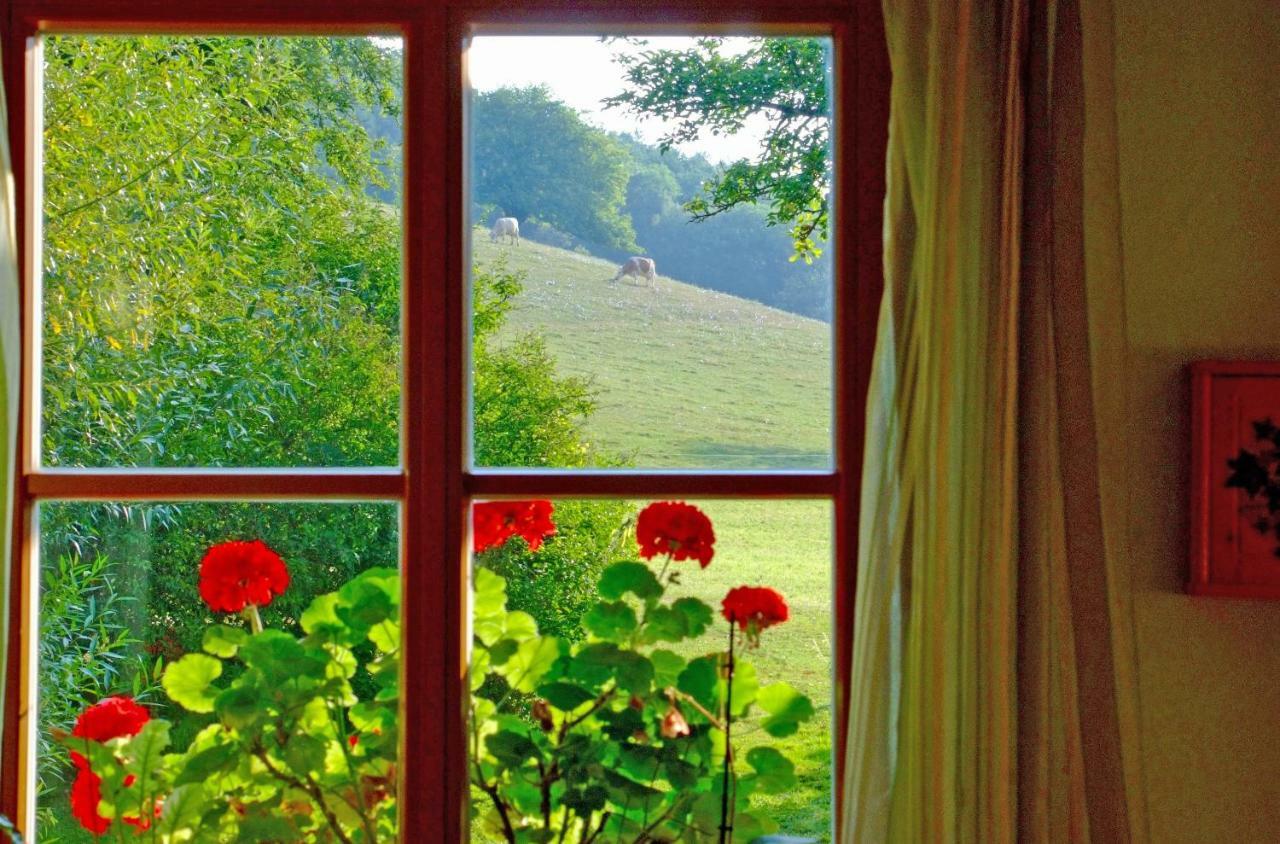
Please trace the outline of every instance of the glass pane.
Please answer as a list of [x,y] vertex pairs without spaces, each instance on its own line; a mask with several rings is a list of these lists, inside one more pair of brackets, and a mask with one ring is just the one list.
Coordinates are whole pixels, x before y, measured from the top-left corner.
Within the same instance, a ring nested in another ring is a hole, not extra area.
[[827,240],[831,188],[828,38],[623,38],[483,36],[474,38],[469,49],[470,244],[473,317],[473,460],[483,467],[617,467],[711,469],[824,469],[832,466],[832,245]]
[[[473,613],[471,726],[471,841],[512,841],[507,829],[524,829],[528,840],[580,839],[583,829],[601,829],[598,841],[715,841],[726,814],[734,827],[734,840],[748,841],[767,831],[828,841],[831,821],[832,511],[829,502],[700,501],[657,504],[609,501],[481,502],[473,512]],[[726,732],[732,748],[729,809],[723,814]],[[729,684],[730,611],[735,618],[733,680]]]
[[401,275],[400,156],[401,55],[399,42],[391,39],[61,35],[43,39],[42,461],[57,467],[378,466],[398,464]]
[[76,842],[160,834],[164,840],[287,841],[394,840],[399,606],[399,505],[392,503],[154,503],[136,504],[52,502],[40,506],[37,841]]

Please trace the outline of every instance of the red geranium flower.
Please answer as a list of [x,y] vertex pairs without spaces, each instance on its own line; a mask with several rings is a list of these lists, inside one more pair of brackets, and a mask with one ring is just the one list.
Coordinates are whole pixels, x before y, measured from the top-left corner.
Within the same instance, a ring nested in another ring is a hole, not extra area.
[[99,815],[97,810],[101,798],[100,785],[100,778],[87,767],[87,761],[83,766],[77,761],[78,774],[71,787],[70,800],[72,814],[83,827],[96,836],[104,835],[111,823],[111,819]]
[[674,561],[697,559],[703,569],[708,566],[714,555],[715,534],[710,520],[698,507],[682,502],[655,502],[646,507],[639,515],[636,530],[641,558],[650,559],[659,554],[669,554]]
[[[70,735],[88,740],[103,742],[116,738],[136,735],[150,719],[149,710],[126,696],[112,696],[104,699],[86,709],[78,718]],[[101,796],[101,779],[91,770],[88,758],[72,750],[71,757],[78,771],[71,790],[71,805],[73,816],[88,830],[96,835],[104,834],[112,821],[99,815],[97,809]]]
[[740,586],[731,589],[722,602],[723,615],[731,623],[737,623],[742,630],[746,631],[749,640],[755,641],[760,631],[776,624],[788,621],[789,611],[783,596],[771,588],[761,587]]
[[287,588],[290,581],[289,573],[281,557],[261,540],[247,541],[229,541],[212,546],[205,554],[200,565],[199,590],[203,600],[215,611],[238,613],[247,605],[266,606]]
[[530,551],[538,551],[545,537],[555,534],[556,528],[552,518],[554,508],[551,502],[546,500],[506,501],[484,502],[473,505],[473,549],[476,554],[502,545],[513,536],[518,535],[525,539]]

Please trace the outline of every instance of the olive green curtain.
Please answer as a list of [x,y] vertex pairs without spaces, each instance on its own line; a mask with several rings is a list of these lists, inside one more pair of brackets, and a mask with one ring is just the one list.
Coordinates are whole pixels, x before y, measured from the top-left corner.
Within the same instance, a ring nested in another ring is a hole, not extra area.
[[[14,184],[8,141],[7,109],[2,85],[0,87],[0,701],[6,701],[5,689],[8,618],[12,609],[9,605],[12,552],[13,507],[17,471],[16,448],[20,340],[18,274],[13,212]],[[5,738],[0,731],[0,747]]]
[[[883,0],[893,80],[885,225],[885,289],[868,404],[852,676],[840,837],[841,842],[1127,841],[1139,836],[1136,736],[1128,694],[1131,638],[1116,550],[1121,533],[1110,413],[1117,405],[1106,377],[1124,312],[1106,286],[1119,281],[1102,262],[1086,262],[1084,88],[1079,0]],[[1096,167],[1090,182],[1100,197],[1116,189]]]

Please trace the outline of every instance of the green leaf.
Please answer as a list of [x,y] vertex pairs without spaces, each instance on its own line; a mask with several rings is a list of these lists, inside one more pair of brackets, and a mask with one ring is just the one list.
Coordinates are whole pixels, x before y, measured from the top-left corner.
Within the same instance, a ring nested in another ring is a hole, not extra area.
[[398,650],[400,642],[400,627],[399,623],[390,619],[386,619],[372,626],[368,633],[369,640],[380,650],[385,653],[393,653]]
[[213,706],[219,720],[229,728],[243,730],[253,726],[266,714],[266,704],[256,690],[242,686],[235,686],[218,694]]
[[506,607],[506,584],[505,579],[486,568],[475,568],[474,575],[473,613],[475,619],[484,618],[504,614]]
[[754,747],[746,754],[746,761],[756,772],[755,787],[764,794],[780,794],[794,788],[797,782],[794,764],[774,747]]
[[224,624],[215,624],[205,629],[202,642],[202,649],[215,656],[227,659],[234,657],[239,647],[248,639],[249,635],[245,629]]
[[649,567],[640,562],[625,561],[611,565],[602,573],[599,584],[599,593],[607,600],[618,600],[629,592],[644,600],[659,598],[664,590]]
[[664,641],[671,642],[680,642],[686,638],[686,625],[685,616],[671,608],[663,606],[658,606],[649,611],[646,617],[644,632],[644,640],[650,642]]
[[212,712],[214,707],[214,699],[218,690],[211,687],[211,683],[222,674],[222,664],[218,659],[204,654],[187,654],[169,665],[165,671],[162,683],[167,694],[176,703],[193,712],[202,713]]
[[180,772],[175,780],[175,786],[182,786],[191,783],[201,783],[213,776],[233,768],[238,761],[242,749],[238,744],[226,743],[213,746],[200,751],[183,762]]
[[344,628],[336,613],[336,609],[339,599],[337,593],[328,593],[315,597],[300,617],[300,625],[306,633],[311,634],[323,629],[335,630]]
[[240,649],[240,658],[249,666],[261,672],[267,685],[273,688],[291,684],[304,677],[322,679],[326,673],[328,658],[322,651],[311,652],[292,636],[282,631],[267,629],[251,637]]
[[718,706],[716,693],[718,682],[717,669],[718,661],[716,657],[709,656],[696,658],[680,673],[677,684],[678,689],[690,695],[707,709],[714,711]]
[[714,616],[712,608],[701,600],[691,597],[678,598],[670,607],[685,618],[686,626],[686,635],[691,638],[702,635],[710,624]]
[[567,682],[554,682],[538,686],[537,694],[548,701],[554,707],[565,712],[569,712],[594,699],[595,695],[583,687]]
[[655,649],[649,654],[649,658],[654,667],[655,673],[654,683],[657,687],[663,688],[677,684],[679,675],[687,665],[685,659],[672,651],[663,649]]
[[636,693],[643,693],[650,690],[654,675],[653,665],[643,656],[632,651],[620,649],[615,643],[590,643],[575,654],[569,669],[570,676],[592,685],[603,685],[611,676],[620,688]]
[[304,774],[323,770],[325,765],[326,751],[326,744],[313,736],[304,734],[290,736],[284,748],[283,755],[285,761],[293,771]]
[[517,768],[527,759],[536,759],[541,755],[536,744],[532,741],[527,736],[513,730],[503,729],[485,738],[486,748],[499,762],[508,767]]
[[[743,715],[751,705],[755,702],[759,687],[756,670],[753,665],[740,659],[735,662],[732,695],[732,709],[735,717]],[[723,694],[723,681],[720,685],[721,694]]]
[[811,701],[785,682],[776,682],[760,688],[755,701],[768,715],[762,722],[762,727],[772,736],[782,738],[793,734],[799,729],[799,724],[808,720],[814,716],[815,711]]
[[525,693],[532,693],[560,654],[558,641],[551,636],[525,641],[503,667],[503,674],[517,691]]
[[635,612],[629,605],[621,601],[596,603],[583,618],[583,625],[587,630],[598,638],[613,641],[624,641],[637,627],[637,618]]

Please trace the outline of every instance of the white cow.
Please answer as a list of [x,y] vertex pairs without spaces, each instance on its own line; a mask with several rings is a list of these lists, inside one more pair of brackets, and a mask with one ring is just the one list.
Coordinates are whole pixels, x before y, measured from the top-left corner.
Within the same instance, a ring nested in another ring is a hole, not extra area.
[[507,237],[511,237],[518,246],[520,239],[519,227],[517,219],[512,217],[501,217],[496,220],[490,232],[490,238],[491,242]]
[[656,265],[654,260],[646,257],[633,256],[623,263],[611,282],[616,282],[624,276],[631,276],[637,278],[643,277],[653,284],[656,276]]

